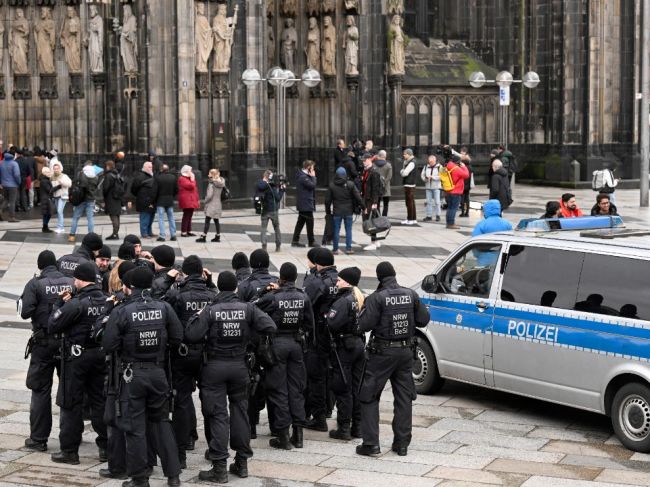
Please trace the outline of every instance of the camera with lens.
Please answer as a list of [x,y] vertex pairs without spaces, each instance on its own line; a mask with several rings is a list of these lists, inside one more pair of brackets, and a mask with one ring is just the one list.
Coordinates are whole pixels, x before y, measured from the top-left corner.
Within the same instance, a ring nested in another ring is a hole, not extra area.
[[274,186],[285,187],[289,185],[289,183],[286,177],[286,175],[282,174],[274,174],[270,181],[269,180],[270,185]]

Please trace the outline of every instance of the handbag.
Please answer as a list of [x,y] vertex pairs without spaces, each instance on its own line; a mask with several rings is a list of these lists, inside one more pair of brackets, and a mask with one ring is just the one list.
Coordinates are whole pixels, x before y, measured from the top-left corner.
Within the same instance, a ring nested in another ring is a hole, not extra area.
[[385,232],[389,232],[391,228],[391,223],[388,217],[381,216],[378,210],[372,210],[370,216],[367,220],[363,221],[363,232],[368,235],[372,235],[373,236]]

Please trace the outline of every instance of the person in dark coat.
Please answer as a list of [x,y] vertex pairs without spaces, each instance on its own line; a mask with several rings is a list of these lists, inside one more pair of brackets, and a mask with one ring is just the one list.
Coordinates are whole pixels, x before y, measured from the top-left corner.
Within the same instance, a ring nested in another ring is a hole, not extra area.
[[501,160],[495,159],[492,163],[491,167],[493,172],[490,183],[489,199],[497,199],[501,204],[502,210],[506,210],[512,203],[510,184],[508,176],[508,172],[504,169]]
[[344,139],[339,139],[337,142],[337,146],[334,150],[334,154],[335,166],[337,168],[342,165],[344,161],[348,158],[348,148],[346,147]]
[[[371,156],[364,159],[364,170],[361,181],[361,190],[364,207],[362,214],[363,221],[367,220],[372,216],[372,212],[377,210],[381,194],[381,184],[380,175],[374,167]],[[381,245],[374,235],[371,238],[371,244],[365,247],[364,250],[375,250]]]
[[140,172],[134,176],[131,191],[136,199],[136,210],[139,214],[140,232],[142,238],[153,238],[152,227],[155,211],[155,196],[156,192],[152,166],[151,162],[145,162]]
[[299,215],[295,227],[292,240],[292,247],[305,247],[305,245],[300,243],[300,233],[306,224],[309,248],[317,245],[314,238],[314,212],[316,208],[316,200],[315,202],[317,180],[315,170],[315,162],[310,160],[305,160],[302,169],[297,173],[296,188],[296,204]]
[[352,254],[352,231],[353,215],[355,212],[355,207],[363,208],[364,204],[359,192],[354,184],[347,179],[345,168],[339,167],[336,171],[335,180],[330,184],[325,202],[326,214],[333,214],[333,254],[339,255],[339,238],[341,223],[345,223],[346,241],[346,254]]
[[596,204],[592,207],[591,212],[591,216],[618,216],[617,207],[611,202],[609,194],[602,193],[597,195],[596,200]]
[[178,181],[176,176],[169,172],[169,166],[163,163],[160,167],[160,172],[155,177],[155,184],[156,191],[155,198],[155,205],[157,209],[158,219],[160,231],[160,235],[156,241],[164,242],[166,237],[164,220],[166,215],[168,220],[170,235],[170,240],[176,240],[176,229],[174,217],[174,202],[178,192]]
[[105,212],[110,218],[112,225],[112,234],[105,239],[108,240],[119,240],[120,219],[123,203],[124,194],[120,194],[121,191],[116,188],[124,183],[119,183],[121,177],[116,170],[114,161],[110,160],[105,163],[105,169],[102,190],[104,202],[104,208]]
[[53,233],[49,228],[49,223],[52,211],[50,201],[51,201],[52,185],[50,179],[52,173],[50,167],[43,167],[41,175],[39,177],[40,186],[39,186],[41,206],[42,222],[42,233]]

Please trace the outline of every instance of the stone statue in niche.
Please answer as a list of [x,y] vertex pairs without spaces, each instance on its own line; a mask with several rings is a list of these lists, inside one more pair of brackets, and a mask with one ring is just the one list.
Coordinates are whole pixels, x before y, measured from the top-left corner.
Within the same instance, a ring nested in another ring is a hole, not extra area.
[[288,17],[285,21],[285,27],[282,32],[281,37],[281,49],[282,47],[281,56],[282,66],[286,69],[295,72],[295,55],[298,39],[297,31],[294,25],[294,20]]
[[54,52],[56,44],[55,27],[50,7],[41,7],[40,13],[41,13],[40,21],[35,24],[36,42],[36,46],[39,71],[42,74],[53,74],[56,72],[54,62]]
[[307,3],[307,15],[311,17],[315,16],[319,16],[321,8],[319,0],[308,0]]
[[233,17],[227,17],[227,4],[218,4],[217,11],[217,15],[213,18],[212,27],[214,42],[214,47],[215,55],[213,67],[213,72],[218,73],[228,73],[230,70],[230,63],[232,47],[234,40],[234,33],[237,22],[238,5],[235,5]]
[[208,63],[213,47],[213,33],[208,19],[205,15],[205,9],[204,4],[200,3],[196,3],[195,28],[195,57],[195,68],[196,72],[204,73],[208,73]]
[[10,23],[10,31],[8,45],[13,73],[17,75],[22,75],[29,74],[28,57],[29,33],[29,22],[25,17],[24,10],[19,8],[15,12],[15,17],[14,21]]
[[336,0],[322,0],[322,12],[326,14],[329,13],[335,13],[336,11]]
[[348,76],[359,76],[358,65],[359,39],[359,31],[356,25],[355,19],[352,15],[348,15],[346,18],[347,29],[344,35],[343,44],[343,48],[345,51],[345,74]]
[[273,26],[273,22],[272,18],[267,18],[267,30],[268,34],[267,45],[267,52],[268,66],[270,67],[275,65],[275,51],[276,47],[275,42],[275,35]]
[[332,22],[332,18],[329,16],[325,16],[323,20],[323,32],[321,46],[321,53],[322,71],[325,76],[336,76],[336,50],[337,46],[336,39],[336,29]]
[[281,9],[282,16],[295,17],[297,13],[297,0],[282,0]]
[[307,67],[313,69],[320,70],[321,42],[320,30],[317,21],[316,17],[309,17],[309,26],[307,34],[307,44],[305,48]]
[[74,7],[67,7],[67,17],[64,23],[61,35],[61,46],[64,50],[65,54],[65,59],[70,73],[81,73],[81,31],[80,20]]
[[402,18],[398,15],[393,15],[388,31],[389,47],[389,75],[405,75],[405,37],[401,26],[402,24]]
[[89,66],[91,73],[95,74],[104,72],[103,48],[104,48],[104,29],[103,20],[98,11],[97,6],[91,5],[89,8],[89,14],[90,18],[89,23],[88,37],[86,41],[88,52]]
[[275,13],[275,4],[274,0],[267,0],[267,16],[269,17],[273,17]]
[[386,5],[386,10],[388,15],[402,15],[404,12],[404,0],[387,0]]
[[345,0],[344,2],[344,6],[347,12],[348,11],[353,11],[358,12],[359,6],[359,1],[357,0]]
[[4,35],[5,31],[4,22],[0,21],[0,75],[2,69],[4,57]]
[[120,36],[120,50],[125,73],[130,74],[136,74],[138,70],[137,19],[133,14],[131,6],[127,4],[123,8],[123,23]]

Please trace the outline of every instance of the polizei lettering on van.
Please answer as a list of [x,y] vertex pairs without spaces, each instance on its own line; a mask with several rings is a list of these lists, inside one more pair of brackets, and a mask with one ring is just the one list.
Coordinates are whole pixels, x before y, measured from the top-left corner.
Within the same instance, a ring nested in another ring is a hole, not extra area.
[[412,304],[412,296],[408,295],[404,295],[402,296],[390,296],[386,297],[386,303],[385,301],[386,306],[393,306],[407,304]]
[[521,338],[525,338],[550,342],[557,342],[558,338],[558,328],[555,326],[550,326],[542,324],[522,321],[509,320],[508,325],[508,335],[517,336]]
[[150,310],[134,312],[132,314],[132,319],[135,323],[135,321],[143,321],[162,320],[163,316],[161,309],[157,309],[153,310]]

